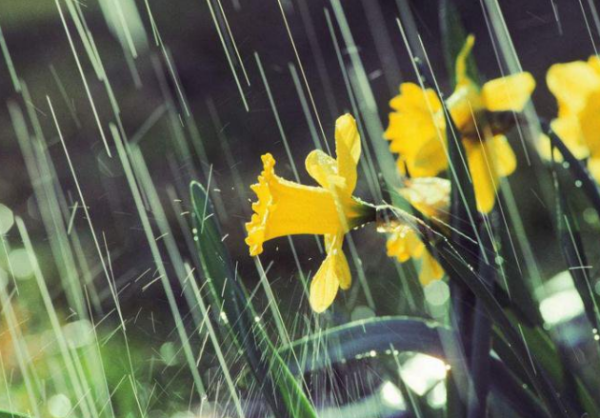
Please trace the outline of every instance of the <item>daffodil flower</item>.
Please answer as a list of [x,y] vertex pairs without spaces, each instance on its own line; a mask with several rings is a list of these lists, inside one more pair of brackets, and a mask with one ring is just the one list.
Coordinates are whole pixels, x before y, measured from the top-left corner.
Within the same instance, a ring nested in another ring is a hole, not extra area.
[[419,280],[424,287],[433,281],[442,279],[445,271],[427,249],[413,228],[406,224],[396,224],[389,232],[389,236],[386,243],[387,255],[390,257],[395,257],[399,262],[403,263],[411,259],[416,260],[420,260]]
[[[420,261],[419,280],[425,286],[433,281],[442,279],[444,271],[437,261],[427,249],[414,227],[405,222],[386,224],[382,229],[389,234],[386,244],[387,255],[396,258],[399,262],[403,263],[411,259]],[[449,216],[450,194],[450,182],[445,179],[434,177],[408,178],[403,187],[397,192],[422,214],[444,226]]]
[[[588,159],[587,164],[590,171],[596,180],[600,183],[600,58],[592,55],[587,62],[581,61],[552,65],[548,71],[546,79],[548,87],[558,101],[558,117],[551,122],[552,129],[562,140],[577,159]],[[544,157],[550,158],[549,140],[541,142],[541,152]],[[556,153],[554,157],[560,157]]]
[[[451,116],[460,133],[475,192],[478,211],[486,214],[494,207],[496,191],[500,178],[510,175],[516,169],[516,158],[503,132],[493,132],[489,125],[483,122],[486,112],[522,111],[536,84],[531,74],[524,72],[492,80],[486,83],[480,88],[466,75],[466,61],[474,43],[474,36],[469,36],[457,59],[456,66],[457,82],[456,89],[446,102]],[[394,111],[390,116],[389,126],[384,135],[390,142],[390,151],[399,154],[398,167],[402,173],[406,167],[412,177],[435,176],[449,167],[446,148],[446,120],[444,116],[442,104],[434,90],[424,89],[413,83],[403,83],[400,87],[400,95],[392,99],[390,104]]]
[[335,131],[336,159],[319,150],[314,150],[307,156],[305,164],[309,174],[321,187],[303,185],[281,178],[274,173],[275,160],[271,154],[264,154],[262,158],[264,168],[258,179],[258,183],[251,186],[259,200],[251,205],[254,212],[250,222],[245,225],[248,233],[246,242],[253,257],[263,252],[263,242],[276,238],[289,235],[305,234],[324,235],[326,257],[311,282],[309,302],[314,312],[323,312],[332,304],[339,288],[348,289],[352,281],[348,262],[342,248],[344,237],[350,230],[375,219],[375,208],[353,196],[357,181],[357,167],[361,152],[360,138],[354,118],[347,114],[337,119]]

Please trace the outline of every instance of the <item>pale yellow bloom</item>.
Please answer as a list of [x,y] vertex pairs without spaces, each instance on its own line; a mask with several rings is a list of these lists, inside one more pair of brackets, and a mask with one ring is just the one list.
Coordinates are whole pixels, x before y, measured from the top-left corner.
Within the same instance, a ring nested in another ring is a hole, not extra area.
[[[456,65],[457,81],[456,89],[446,102],[451,116],[461,135],[475,192],[478,210],[483,213],[489,212],[494,206],[496,191],[501,177],[506,177],[516,169],[516,158],[505,136],[499,132],[491,132],[484,119],[486,112],[515,111],[522,111],[535,86],[535,81],[529,73],[525,72],[489,81],[481,89],[466,75],[466,60],[474,43],[474,38],[470,36],[458,57]],[[400,95],[392,99],[390,104],[394,111],[390,115],[390,124],[384,135],[390,142],[390,150],[398,155],[398,168],[403,173],[407,167],[411,177],[432,177],[448,168],[446,128],[446,123],[441,103],[436,93],[430,89],[423,90],[418,85],[411,83],[403,83],[400,87]]]
[[436,260],[427,249],[415,231],[411,226],[404,224],[397,224],[390,232],[386,245],[388,256],[395,257],[398,261],[403,263],[411,259],[420,260],[419,280],[424,287],[433,281],[442,279],[444,272],[442,268]]
[[415,208],[424,215],[430,218],[446,221],[449,216],[450,197],[451,185],[449,180],[437,177],[422,177],[418,178],[411,178],[406,180],[403,188],[399,189],[399,194],[403,197]]
[[339,288],[346,289],[351,286],[351,275],[347,260],[342,250],[344,235],[351,229],[374,220],[375,212],[374,208],[352,196],[357,183],[357,167],[361,152],[360,138],[354,118],[347,113],[336,121],[335,137],[337,158],[333,158],[320,150],[314,150],[307,156],[305,164],[308,172],[321,187],[306,186],[286,180],[276,175],[274,170],[275,160],[269,153],[262,157],[264,168],[256,183],[251,187],[259,199],[252,206],[254,213],[250,222],[246,224],[248,235],[246,240],[252,256],[259,255],[263,249],[263,243],[271,239],[288,235],[305,234],[323,235],[327,256],[314,277],[310,287],[310,304],[314,311],[323,312],[332,304]]
[[[546,79],[549,89],[557,99],[558,105],[558,117],[551,122],[552,129],[562,140],[576,158],[583,159],[588,158],[588,168],[596,180],[600,182],[600,58],[592,55],[587,62],[581,61],[552,65],[548,71]],[[544,157],[550,158],[549,142],[546,138],[541,144],[541,152]],[[560,157],[557,152],[554,157]]]

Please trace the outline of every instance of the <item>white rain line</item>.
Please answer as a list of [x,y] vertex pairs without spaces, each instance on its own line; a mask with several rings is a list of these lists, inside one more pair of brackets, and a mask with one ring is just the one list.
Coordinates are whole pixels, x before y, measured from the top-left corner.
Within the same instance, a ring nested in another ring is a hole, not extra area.
[[299,176],[289,144],[278,112],[277,107],[275,102],[263,68],[261,60],[257,52],[254,52],[254,54],[261,78],[264,84],[270,105],[275,118],[278,129],[283,142],[284,147],[288,158],[296,181],[300,182]]
[[112,157],[104,131],[97,111],[91,93],[87,80],[80,61],[64,15],[59,0],[55,0],[55,1],[60,17],[62,23],[74,58],[76,62],[86,93],[94,115],[95,120],[99,129],[104,146],[109,157]]
[[221,0],[217,0],[220,10],[222,16],[226,26],[227,31],[229,36],[239,63],[245,78],[247,85],[252,86],[250,81],[246,69],[239,52],[236,41],[231,30],[227,17],[222,6]]
[[94,402],[86,396],[90,389],[84,385],[85,381],[80,381],[73,361],[70,357],[68,344],[64,335],[55,309],[44,277],[40,267],[27,230],[23,221],[20,217],[16,217],[15,222],[29,259],[42,299],[43,304],[45,308],[60,350],[69,378],[78,398],[81,399],[87,399],[88,401],[81,404],[81,411],[85,417],[98,417]]
[[323,128],[317,107],[309,84],[307,79],[306,74],[295,43],[281,0],[277,0],[279,5],[284,24],[296,58],[300,71],[303,80],[307,90],[310,102],[316,117],[317,121],[319,127],[324,141],[327,142],[327,138]]
[[77,175],[71,160],[58,120],[54,111],[50,97],[46,96],[47,101],[50,109],[55,126],[67,160],[68,166],[75,184],[81,203],[96,249],[100,261],[110,290],[115,302],[115,305],[124,330],[125,330],[125,322],[121,310],[117,295],[111,281],[111,277],[102,253],[97,235],[96,234],[91,215],[89,212],[87,204],[78,180]]
[[185,355],[188,362],[193,379],[198,389],[199,396],[205,395],[205,388],[197,369],[193,367],[194,363],[192,352],[187,333],[183,325],[182,318],[178,308],[172,287],[170,285],[167,273],[158,247],[154,239],[154,235],[150,221],[147,212],[144,208],[140,190],[136,182],[134,173],[126,151],[125,146],[115,125],[111,124],[110,129],[117,147],[118,155],[124,170],[129,187],[133,196],[138,214],[142,223],[143,229],[154,260],[155,261],[168,302],[175,321],[175,325],[180,339],[183,346]]
[[[238,395],[226,361],[224,356],[217,336],[213,326],[209,319],[209,313],[195,279],[191,281],[192,289],[201,311],[203,317],[207,319],[205,323],[216,354],[229,390],[238,414],[243,418],[246,416],[242,407],[240,399]],[[184,263],[185,270],[189,273],[193,275],[193,271],[188,263]]]
[[220,28],[213,8],[210,0],[206,0],[212,18],[220,40],[223,48],[231,71],[234,77],[235,82],[239,91],[244,107],[247,112],[249,112],[249,107],[243,90],[236,71],[229,51],[226,44],[222,33]]

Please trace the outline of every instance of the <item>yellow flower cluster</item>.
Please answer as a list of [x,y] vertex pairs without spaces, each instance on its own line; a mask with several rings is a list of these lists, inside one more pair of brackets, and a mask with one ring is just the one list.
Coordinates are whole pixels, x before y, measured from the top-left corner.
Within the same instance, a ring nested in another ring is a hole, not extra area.
[[[504,134],[509,127],[495,123],[496,112],[522,112],[536,85],[530,73],[524,72],[488,81],[480,87],[467,76],[467,60],[475,42],[470,35],[456,60],[456,88],[443,104],[436,92],[412,83],[401,83],[400,94],[390,101],[389,125],[383,136],[390,142],[390,152],[397,154],[398,171],[404,176],[404,187],[398,191],[413,207],[444,229],[449,215],[450,181],[436,176],[449,169],[447,146],[447,121],[446,110],[457,129],[465,154],[463,158],[468,167],[478,210],[485,215],[494,208],[499,182],[516,170],[516,157]],[[275,161],[271,154],[263,155],[263,171],[252,189],[259,199],[252,205],[254,213],[250,222],[246,224],[248,235],[246,240],[252,256],[260,255],[265,241],[288,235],[303,234],[323,235],[326,257],[311,282],[309,302],[314,311],[323,312],[332,304],[340,287],[345,290],[351,286],[351,272],[342,248],[345,234],[353,228],[375,220],[376,209],[353,196],[357,181],[357,167],[361,153],[361,143],[355,119],[347,114],[337,119],[335,131],[336,159],[317,149],[306,157],[306,170],[319,186],[308,186],[285,180],[275,174]],[[581,61],[553,65],[547,73],[547,85],[558,101],[558,117],[553,120],[551,126],[577,158],[586,158],[591,172],[600,182],[600,58],[592,57],[587,62]],[[387,254],[402,263],[411,259],[420,261],[419,280],[425,285],[444,276],[444,270],[430,252],[415,227],[397,220],[387,224],[383,230],[388,233]],[[549,148],[541,153],[549,157]]]
[[[462,140],[475,193],[477,208],[481,213],[488,213],[493,208],[500,179],[511,174],[516,169],[516,158],[503,132],[495,132],[486,121],[487,112],[522,111],[536,85],[533,77],[525,72],[489,81],[480,88],[467,76],[466,63],[475,40],[471,35],[457,58],[456,67],[456,89],[445,103]],[[403,83],[400,87],[400,95],[391,100],[390,105],[394,111],[390,115],[390,123],[384,135],[390,142],[390,150],[398,155],[397,163],[399,171],[412,177],[407,188],[401,190],[401,194],[417,209],[427,216],[436,218],[448,213],[450,186],[448,181],[433,177],[448,169],[446,126],[444,108],[436,92],[430,89],[424,89],[413,83]],[[443,278],[443,270],[412,229],[400,224],[391,232],[387,244],[387,253],[402,262],[412,258],[421,260],[419,279],[424,284]]]
[[[551,66],[547,74],[547,85],[558,101],[558,117],[553,120],[551,124],[552,130],[556,133],[575,156],[580,159],[587,159],[587,167],[596,180],[600,182],[600,57],[593,56],[587,61],[578,61]],[[549,141],[544,141],[542,154],[546,157],[550,155],[549,148],[545,148]]]
[[339,288],[348,289],[351,284],[351,275],[347,260],[342,250],[344,235],[351,229],[375,219],[375,208],[352,196],[357,182],[357,167],[361,152],[360,138],[354,118],[348,114],[337,119],[335,131],[336,159],[319,150],[314,150],[307,156],[305,164],[307,172],[321,187],[306,186],[286,180],[276,175],[274,169],[275,161],[271,154],[263,155],[263,171],[258,179],[258,183],[251,186],[259,200],[252,205],[254,213],[250,222],[246,224],[248,235],[246,242],[253,257],[263,252],[263,242],[282,236],[301,234],[323,235],[327,255],[311,282],[309,299],[312,309],[316,312],[324,312],[332,303]]

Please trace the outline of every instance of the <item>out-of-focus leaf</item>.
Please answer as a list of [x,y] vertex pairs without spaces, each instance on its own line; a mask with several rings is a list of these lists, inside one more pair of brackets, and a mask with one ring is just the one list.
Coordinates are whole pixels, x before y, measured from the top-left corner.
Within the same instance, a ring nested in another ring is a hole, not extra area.
[[21,414],[13,412],[2,410],[0,410],[0,418],[31,418],[27,415]]
[[[290,370],[295,373],[315,371],[326,368],[332,364],[354,359],[362,355],[373,351],[383,353],[392,349],[401,352],[416,352],[444,359],[450,364],[452,369],[464,368],[464,364],[456,363],[460,359],[444,356],[443,340],[453,339],[451,330],[432,321],[406,317],[380,317],[355,322],[332,328],[324,332],[303,338],[280,350],[281,355],[290,365]],[[506,366],[495,357],[491,357],[491,366],[494,377],[491,384],[494,396],[510,404],[510,407],[522,417],[548,417],[539,402],[528,390],[524,389],[515,377],[506,370]],[[305,359],[301,365],[297,359]]]
[[316,418],[316,412],[303,391],[275,349],[265,332],[255,321],[256,314],[251,304],[246,297],[238,275],[236,274],[228,252],[222,242],[219,225],[213,208],[206,191],[200,183],[192,182],[190,187],[195,219],[195,238],[206,281],[210,290],[214,309],[226,316],[233,337],[244,352],[257,384],[261,389],[275,416],[285,418]]
[[[579,401],[583,410],[588,412],[590,418],[600,418],[600,411],[588,390],[579,378],[572,376],[569,380],[565,376],[569,371],[565,369],[559,353],[547,334],[540,328],[532,328],[522,324],[520,331],[523,339],[526,343],[530,353],[535,356],[535,360],[548,375],[559,393],[564,396],[565,400],[572,403],[577,401],[577,399],[570,399],[565,395],[568,395],[570,390],[575,390]],[[533,384],[521,366],[520,360],[512,348],[505,340],[502,333],[498,328],[494,328],[495,337],[493,341],[493,349],[499,356],[507,366],[511,370],[524,382],[532,386]],[[568,380],[575,381],[575,388],[566,388],[565,384]],[[512,322],[517,323],[516,317],[508,312],[508,316]]]
[[[330,364],[354,358],[355,356],[373,351],[378,352],[384,352],[393,348],[399,351],[418,352],[436,357],[443,358],[444,354],[441,343],[440,338],[451,338],[451,330],[439,327],[436,323],[415,318],[401,317],[379,317],[372,319],[357,321],[337,327],[329,329],[322,333],[311,335],[296,341],[281,351],[285,359],[294,352],[307,360],[300,368],[300,364],[291,365],[292,370],[312,371],[323,368]],[[323,350],[326,354],[319,352]]]
[[539,363],[536,357],[531,356],[527,344],[506,314],[496,298],[490,290],[483,282],[472,266],[460,255],[449,241],[444,239],[440,239],[426,245],[435,247],[434,253],[451,280],[458,281],[470,289],[481,302],[492,322],[498,327],[501,335],[506,341],[518,360],[520,366],[524,371],[542,400],[551,416],[557,418],[572,418],[576,416],[560,397],[559,392],[553,383],[549,378],[547,373]]

